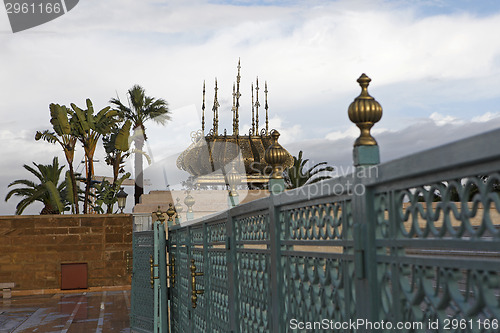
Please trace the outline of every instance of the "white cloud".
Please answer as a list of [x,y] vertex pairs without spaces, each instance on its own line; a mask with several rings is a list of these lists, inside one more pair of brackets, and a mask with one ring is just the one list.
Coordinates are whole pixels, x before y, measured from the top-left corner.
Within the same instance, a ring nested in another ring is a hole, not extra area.
[[[111,97],[122,96],[135,83],[141,84],[149,95],[167,99],[173,114],[173,120],[163,127],[147,123],[152,153],[157,161],[183,150],[190,144],[189,132],[200,129],[201,93],[203,79],[207,81],[206,128],[210,128],[214,78],[218,77],[223,127],[230,129],[231,88],[236,75],[236,60],[241,56],[241,127],[247,131],[250,125],[250,84],[258,75],[260,81],[268,80],[270,128],[277,128],[281,134],[280,142],[292,150],[301,148],[293,142],[330,142],[345,142],[349,147],[360,131],[348,121],[346,112],[349,104],[360,91],[355,81],[364,71],[373,79],[369,91],[384,107],[384,119],[371,130],[378,142],[394,135],[417,119],[427,119],[417,124],[442,132],[449,124],[456,126],[496,123],[500,96],[496,83],[500,69],[500,39],[492,37],[491,31],[500,31],[500,14],[497,8],[488,16],[477,16],[464,13],[434,16],[420,15],[420,3],[405,4],[405,8],[389,1],[314,1],[245,6],[236,6],[199,0],[151,1],[85,0],[63,17],[31,30],[11,35],[6,13],[0,16],[1,42],[0,60],[5,64],[0,81],[2,122],[0,134],[29,132],[21,146],[10,140],[9,159],[1,161],[3,178],[11,180],[20,177],[19,168],[26,160],[48,163],[51,153],[61,154],[54,146],[41,153],[43,143],[30,143],[35,129],[50,128],[48,106],[51,102],[82,105],[88,96],[99,109],[106,106]],[[431,137],[413,136],[416,144],[423,147],[434,141]],[[324,149],[314,148],[315,154],[327,154]],[[105,165],[99,165],[99,172],[109,172]]]
[[479,122],[481,123],[488,122],[499,117],[500,117],[500,112],[492,113],[494,112],[486,112],[485,114],[473,117],[471,120],[473,122]]
[[434,121],[435,124],[439,126],[443,126],[452,124],[456,124],[456,125],[465,123],[464,122],[464,121],[459,119],[456,117],[449,115],[443,115],[436,112],[435,112],[431,114],[429,118]]

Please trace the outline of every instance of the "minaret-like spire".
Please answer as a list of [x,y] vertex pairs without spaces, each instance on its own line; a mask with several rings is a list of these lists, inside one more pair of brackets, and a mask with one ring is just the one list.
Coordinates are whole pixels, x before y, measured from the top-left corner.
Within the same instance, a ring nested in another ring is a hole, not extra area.
[[239,135],[239,99],[241,95],[240,92],[240,77],[241,79],[240,72],[240,68],[241,68],[240,64],[240,60],[239,58],[237,69],[238,67],[238,71],[236,83],[236,95],[235,114],[235,127],[236,131],[234,131],[234,135]]
[[252,81],[251,87],[251,91],[252,103],[251,108],[252,106],[252,132],[251,130],[252,135],[255,135],[255,125],[254,108],[254,90],[253,83]]
[[269,122],[268,119],[268,96],[267,81],[265,81],[265,107],[266,113],[265,130],[265,135],[268,135]]
[[202,133],[204,136],[205,124],[205,114],[204,116],[205,110],[205,81],[204,79],[203,88],[203,95],[202,112]]
[[256,119],[256,132],[258,135],[259,131],[259,116],[258,109],[260,105],[259,101],[259,97],[258,93],[259,91],[258,78],[257,76],[256,83],[256,101],[254,107],[255,105]]
[[232,120],[233,134],[237,133],[236,132],[236,99],[235,101],[236,95],[235,89],[235,85],[233,82],[233,89],[232,98],[233,96],[232,105]]
[[213,131],[215,136],[219,135],[218,134],[218,109],[220,105],[218,101],[217,94],[218,89],[217,82],[217,77],[215,80],[215,89],[214,87],[215,92],[213,110],[214,117],[213,120]]

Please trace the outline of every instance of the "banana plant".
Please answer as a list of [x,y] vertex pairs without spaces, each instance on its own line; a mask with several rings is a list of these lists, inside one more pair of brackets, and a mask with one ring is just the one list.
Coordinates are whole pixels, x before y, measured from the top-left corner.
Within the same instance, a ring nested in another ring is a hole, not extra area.
[[78,190],[73,165],[75,150],[77,139],[72,130],[68,116],[71,112],[67,107],[52,103],[49,107],[51,118],[51,123],[54,131],[44,130],[46,131],[37,131],[35,135],[35,140],[43,140],[53,144],[58,143],[63,149],[68,166],[69,177],[66,177],[67,199],[71,206],[72,213],[79,214],[78,195]]
[[102,109],[95,116],[93,105],[90,99],[86,99],[87,110],[84,110],[80,108],[73,103],[71,105],[72,111],[70,111],[71,115],[70,123],[78,140],[84,148],[86,164],[86,180],[84,206],[84,213],[89,213],[88,205],[90,197],[90,191],[94,174],[94,170],[93,159],[98,142],[102,135],[110,133],[112,129],[118,121],[117,115],[117,111],[111,110],[109,106]]

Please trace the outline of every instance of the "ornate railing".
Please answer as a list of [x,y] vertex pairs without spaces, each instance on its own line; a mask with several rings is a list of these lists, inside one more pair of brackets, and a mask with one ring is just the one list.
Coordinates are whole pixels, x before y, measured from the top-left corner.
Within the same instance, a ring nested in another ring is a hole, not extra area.
[[[176,284],[172,291],[172,332],[487,332],[500,332],[500,151],[498,144],[500,129],[487,133],[383,164],[367,163],[374,155],[363,156],[367,151],[355,147],[355,173],[296,189],[238,206],[217,215],[169,228],[169,253],[175,257]],[[188,268],[191,259],[195,259],[196,267],[205,274],[195,279],[195,289],[205,291],[198,298],[195,309],[190,298],[192,286]]]

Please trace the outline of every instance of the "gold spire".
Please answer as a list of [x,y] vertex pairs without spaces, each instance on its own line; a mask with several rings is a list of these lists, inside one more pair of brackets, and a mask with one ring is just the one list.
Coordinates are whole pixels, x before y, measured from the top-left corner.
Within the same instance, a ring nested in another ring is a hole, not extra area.
[[239,58],[237,69],[238,67],[238,71],[236,83],[236,96],[235,115],[235,131],[233,131],[235,135],[239,135],[239,99],[241,95],[240,92],[240,77],[241,79],[240,72],[241,67],[240,64],[240,60]]
[[252,104],[251,106],[252,110],[252,127],[251,134],[254,135],[255,135],[255,124],[254,107],[254,92],[253,81],[251,85]]
[[258,135],[259,133],[259,115],[258,110],[259,106],[260,106],[258,93],[259,89],[258,81],[258,77],[257,76],[256,83],[256,100],[255,104],[256,120],[256,131]]
[[266,114],[265,131],[265,135],[268,135],[268,124],[269,126],[268,117],[268,96],[267,81],[265,81],[265,106]]
[[219,135],[218,134],[218,109],[220,105],[218,101],[217,94],[218,89],[217,84],[217,77],[215,80],[215,89],[214,87],[215,93],[213,109],[214,118],[213,119],[213,131],[215,136]]
[[205,81],[204,79],[203,86],[203,95],[202,112],[202,132],[204,135],[205,125],[205,114],[204,116],[205,108]]
[[233,98],[232,105],[232,117],[233,134],[236,134],[236,114],[236,103],[235,99],[236,95],[235,89],[235,85],[233,82],[233,92],[232,94]]

